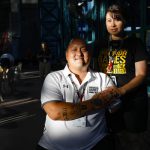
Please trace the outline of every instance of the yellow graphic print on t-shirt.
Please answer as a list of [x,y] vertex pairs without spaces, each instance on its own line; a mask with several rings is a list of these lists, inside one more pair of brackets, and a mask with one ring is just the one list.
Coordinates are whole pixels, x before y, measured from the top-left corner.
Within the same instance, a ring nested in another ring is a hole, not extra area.
[[[110,75],[110,73],[113,74],[126,74],[126,63],[127,51],[122,49],[122,50],[117,51],[117,50],[114,49],[113,51],[115,51],[116,55],[115,53],[114,59],[112,72],[109,72]],[[100,54],[99,59],[99,65],[102,72],[108,73],[106,70],[106,69],[108,65],[109,60],[108,57],[108,51],[106,50]]]

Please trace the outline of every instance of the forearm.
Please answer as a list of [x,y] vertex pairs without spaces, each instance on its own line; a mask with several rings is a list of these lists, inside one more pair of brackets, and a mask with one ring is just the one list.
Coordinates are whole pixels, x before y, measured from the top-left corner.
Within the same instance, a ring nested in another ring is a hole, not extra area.
[[146,60],[142,60],[142,61],[135,62],[135,77],[133,79],[123,86],[119,88],[119,89],[121,93],[121,95],[123,95],[128,92],[129,92],[140,85],[142,83],[143,83],[146,78],[147,74],[147,62]]
[[86,115],[90,112],[95,110],[99,110],[106,107],[109,104],[117,97],[118,97],[115,90],[113,89],[109,89],[102,92],[96,93],[91,99],[77,103],[61,102],[52,102],[46,103],[43,107],[46,112],[51,119],[56,120],[71,120],[79,118]]
[[51,119],[56,120],[71,120],[79,118],[86,115],[87,114],[91,111],[94,110],[100,109],[104,107],[102,103],[100,103],[100,100],[96,99],[95,100],[91,99],[92,100],[89,100],[82,102],[74,104],[75,103],[63,102],[51,102],[44,105],[43,107],[46,112]]
[[121,95],[125,95],[124,94],[129,92],[140,85],[142,83],[143,83],[146,78],[146,75],[139,75],[134,78],[129,82],[123,86],[118,89],[121,91]]

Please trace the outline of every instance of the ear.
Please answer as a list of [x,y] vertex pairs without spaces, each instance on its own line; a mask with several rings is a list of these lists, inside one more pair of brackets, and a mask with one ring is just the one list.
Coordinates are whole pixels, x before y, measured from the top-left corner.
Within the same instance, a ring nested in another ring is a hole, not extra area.
[[66,49],[65,56],[66,56],[66,60],[68,60],[68,51]]

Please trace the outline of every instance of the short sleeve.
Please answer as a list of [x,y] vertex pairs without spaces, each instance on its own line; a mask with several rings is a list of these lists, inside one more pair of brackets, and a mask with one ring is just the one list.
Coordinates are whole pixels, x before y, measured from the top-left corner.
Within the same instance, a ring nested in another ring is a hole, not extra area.
[[62,101],[62,95],[60,87],[60,84],[58,76],[56,76],[53,74],[48,74],[48,76],[46,77],[44,82],[43,85],[41,93],[41,103],[42,105],[47,102],[52,101]]
[[135,53],[134,57],[135,61],[136,62],[144,60],[148,60],[148,52],[146,51],[146,47],[142,41],[141,39],[137,38],[136,38],[134,42],[135,48]]

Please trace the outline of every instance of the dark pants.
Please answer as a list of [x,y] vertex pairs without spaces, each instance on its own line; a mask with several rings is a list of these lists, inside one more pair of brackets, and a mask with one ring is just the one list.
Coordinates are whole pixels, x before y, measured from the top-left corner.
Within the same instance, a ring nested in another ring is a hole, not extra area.
[[[113,138],[109,135],[105,137],[92,148],[91,150],[115,150],[115,146]],[[36,149],[37,150],[48,150],[38,145]]]
[[108,135],[105,137],[94,146],[91,150],[115,150],[115,143],[114,138],[110,135]]
[[39,145],[37,145],[36,150],[48,150],[44,148]]

